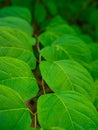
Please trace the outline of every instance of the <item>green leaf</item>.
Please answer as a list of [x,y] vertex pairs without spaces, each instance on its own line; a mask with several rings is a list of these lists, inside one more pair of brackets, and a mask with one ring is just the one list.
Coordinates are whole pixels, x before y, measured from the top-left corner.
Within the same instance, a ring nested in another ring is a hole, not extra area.
[[47,6],[48,10],[51,15],[56,15],[58,11],[57,12],[57,8],[55,2],[52,0],[43,0],[44,4]]
[[25,1],[17,0],[11,0],[11,4],[14,6],[22,6],[27,8],[32,9],[32,7],[34,7],[33,3],[34,5],[34,0],[23,0]]
[[31,120],[29,110],[24,104],[24,102],[21,96],[15,91],[10,88],[9,88],[5,86],[0,85],[0,120],[1,118],[0,123],[0,129],[3,130],[30,130],[30,126]]
[[49,61],[53,61],[67,59],[71,59],[76,61],[80,63],[85,66],[88,66],[86,65],[92,62],[92,57],[91,52],[87,45],[80,39],[77,37],[69,35],[65,35],[67,36],[60,38],[53,43],[53,46],[46,47],[41,50],[41,54],[44,58],[45,59]]
[[59,25],[55,27],[53,27],[48,30],[40,35],[39,38],[40,41],[43,46],[47,46],[52,45],[53,42],[59,38],[63,36],[66,36],[66,34],[76,35],[75,31],[68,25],[66,24],[61,24],[63,25]]
[[65,34],[71,34],[76,35],[76,32],[72,29],[74,28],[72,28],[67,24],[61,24],[63,25],[58,25],[58,27],[55,27],[48,30],[50,31],[57,34],[57,35],[62,36]]
[[10,16],[8,17],[0,18],[0,27],[1,29],[4,25],[7,29],[8,27],[12,28],[19,29],[24,32],[30,36],[32,36],[33,30],[31,26],[30,26],[28,22],[23,19],[15,17],[11,16],[13,17]]
[[32,39],[30,38],[24,33],[17,29],[11,29],[1,28],[0,31],[0,56],[4,56],[17,58],[22,60],[29,64],[32,69],[35,69],[36,65],[36,59],[33,53],[32,46],[34,44],[33,37]]
[[98,78],[95,82],[96,92],[96,96],[94,104],[97,109],[98,109]]
[[45,20],[46,16],[46,11],[43,5],[42,5],[38,2],[36,2],[35,9],[35,15],[34,13],[35,17],[35,19],[39,25],[41,23]]
[[15,58],[5,57],[0,57],[0,84],[6,85],[11,88],[15,90],[21,95],[24,100],[26,100],[35,96],[38,90],[38,87],[35,79],[28,65],[29,64],[27,64],[24,62]]
[[[4,28],[0,29],[0,36],[1,46],[0,44],[1,48],[0,49],[4,51],[1,51],[1,56],[5,55],[8,56],[16,57],[22,59],[30,64],[31,64],[32,67],[35,68],[35,64],[36,64],[35,58],[32,51],[32,45],[34,44],[32,39],[33,39],[27,37],[27,35],[24,35],[26,34],[16,29],[9,29]],[[10,53],[6,53],[6,51],[8,52]],[[32,40],[32,43],[31,41]]]
[[92,76],[95,80],[98,79],[98,59],[96,60],[93,62],[92,62],[91,66],[92,64],[92,68],[90,72],[91,72]]
[[27,50],[29,46],[29,50],[33,50],[30,48],[36,44],[36,41],[34,37],[30,37],[24,32],[16,28],[15,29],[13,28],[3,26],[3,27],[0,28],[0,31],[4,31],[10,33],[10,35],[12,35],[18,39],[22,42],[28,46],[26,46]]
[[92,25],[96,25],[98,22],[98,16],[97,18],[98,13],[98,9],[96,8],[94,8],[90,15],[89,21]]
[[96,28],[95,33],[95,37],[97,41],[98,39],[98,23],[97,21],[96,27],[94,28]]
[[90,35],[84,34],[82,34],[78,36],[86,43],[89,44],[93,43],[93,41],[92,37],[88,36]]
[[71,25],[71,26],[75,31],[76,32],[81,35],[82,32],[81,31],[80,27],[76,25]]
[[53,127],[51,128],[47,129],[49,128],[42,129],[44,128],[34,128],[31,130],[67,130],[59,127]]
[[67,25],[67,22],[61,18],[62,17],[58,15],[53,18],[52,19],[46,28],[46,30],[48,30],[52,28],[59,26],[57,25],[62,25],[66,23]]
[[87,70],[82,66],[78,63],[74,61],[70,60],[62,60],[60,61],[51,62],[45,61],[41,62],[40,66],[40,70],[43,78],[49,86],[54,92],[59,93],[65,92],[69,90],[76,91],[84,95],[92,101],[94,101],[95,97],[95,89],[94,82],[91,76]]
[[89,44],[88,46],[92,54],[92,57],[93,61],[98,59],[98,44],[94,43],[93,44]]
[[97,130],[98,126],[98,114],[95,108],[89,100],[83,96],[78,93],[72,92],[73,91],[69,92],[68,92],[60,94],[47,94],[40,97],[38,101],[37,111],[38,113],[38,119],[41,126],[41,127],[45,129],[50,128],[53,126],[60,127],[67,130],[88,130],[92,129],[93,130]]
[[31,13],[30,12],[27,8],[15,6],[9,6],[11,7],[6,7],[1,9],[0,12],[0,17],[12,16],[21,18],[25,20],[30,23],[32,19]]

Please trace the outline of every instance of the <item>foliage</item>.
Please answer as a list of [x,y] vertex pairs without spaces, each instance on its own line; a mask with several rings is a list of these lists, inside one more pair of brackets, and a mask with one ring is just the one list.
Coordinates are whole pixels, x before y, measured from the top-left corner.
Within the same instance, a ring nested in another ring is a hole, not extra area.
[[[97,129],[98,123],[98,119],[96,118],[98,117],[92,116],[96,114],[96,110],[95,109],[91,103],[91,102],[87,100],[87,99],[83,97],[79,94],[74,92],[65,92],[67,93],[55,94],[48,94],[41,97],[40,98],[38,102],[38,114],[39,122],[40,122],[42,127],[45,128],[53,126],[57,126],[62,127],[62,128],[71,130],[76,129],[74,130],[83,129],[89,129],[89,128],[93,129]],[[51,102],[51,106],[50,104]]]
[[[96,43],[98,36],[97,34],[98,30],[98,24],[96,15],[98,11],[96,2],[96,0],[94,4],[92,0],[86,2],[83,0],[79,1],[75,0],[72,5],[72,0],[66,0],[66,5],[64,0],[56,1],[58,0],[36,0],[38,1],[30,0],[24,0],[24,2],[19,0],[12,0],[8,2],[7,0],[3,1],[1,5],[3,7],[0,11],[0,100],[0,119],[0,129],[3,130],[68,130],[97,130],[98,128],[98,61],[98,44]],[[90,35],[81,33],[89,30]],[[5,7],[5,5],[11,3],[11,6]],[[85,15],[85,11],[88,16],[87,19]],[[78,26],[80,23],[82,20],[82,25]],[[96,27],[95,31],[91,28]],[[91,14],[89,17],[89,10]],[[80,10],[81,6],[83,8]]]
[[[18,130],[18,129],[23,130],[21,129],[28,130],[26,129],[30,130],[29,127],[30,122],[31,118],[30,120],[29,110],[24,104],[24,99],[15,91],[5,86],[0,85],[0,100],[1,98],[0,103],[1,104],[0,111],[0,118],[3,120],[0,120],[0,127],[2,130],[6,129],[4,130],[7,130],[13,129]],[[25,125],[20,125],[23,124]]]

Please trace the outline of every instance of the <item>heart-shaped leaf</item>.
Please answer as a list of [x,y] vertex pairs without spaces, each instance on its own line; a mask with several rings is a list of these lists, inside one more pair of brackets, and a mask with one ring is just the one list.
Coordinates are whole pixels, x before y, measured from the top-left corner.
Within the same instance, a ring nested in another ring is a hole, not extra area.
[[78,63],[74,61],[70,60],[63,60],[59,61],[51,62],[45,61],[41,62],[40,67],[41,73],[43,78],[49,86],[54,92],[59,93],[70,90],[79,92],[80,93],[81,93],[86,96],[91,100],[94,101],[95,97],[95,91],[94,82],[91,76],[87,70],[82,66]]
[[31,120],[29,110],[24,104],[24,102],[22,98],[17,92],[12,89],[5,86],[0,85],[0,129],[3,130],[31,130],[30,127]]
[[29,65],[24,62],[15,58],[5,57],[0,57],[0,84],[6,85],[11,88],[15,90],[21,95],[24,100],[29,100],[27,99],[31,98],[36,95],[37,91],[38,91],[38,87],[35,79],[31,71]]
[[32,47],[33,43],[34,45],[33,38],[32,39],[28,37],[27,36],[26,34],[22,32],[17,29],[11,29],[1,28],[0,31],[0,56],[5,56],[17,58],[22,60],[28,63],[32,69],[35,69],[36,65],[36,59],[33,53]]
[[88,130],[92,129],[93,130],[97,130],[98,126],[98,114],[95,108],[89,100],[83,96],[78,93],[72,92],[73,91],[69,92],[68,92],[60,94],[47,94],[40,97],[38,101],[38,107],[37,105],[38,115],[38,119],[41,126],[41,127],[45,129],[50,128],[53,126],[59,127],[63,128],[67,130]]

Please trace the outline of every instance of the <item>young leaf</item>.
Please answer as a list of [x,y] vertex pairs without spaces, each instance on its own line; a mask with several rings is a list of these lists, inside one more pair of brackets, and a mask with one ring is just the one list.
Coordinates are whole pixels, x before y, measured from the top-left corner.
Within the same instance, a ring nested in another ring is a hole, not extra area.
[[5,57],[0,57],[0,84],[6,85],[11,88],[15,90],[21,95],[24,100],[26,100],[33,97],[34,96],[35,96],[38,90],[38,87],[35,79],[28,65],[29,64],[27,64],[24,62],[15,58]]
[[38,101],[37,112],[38,110],[38,119],[41,126],[41,127],[45,129],[50,128],[53,126],[59,127],[63,128],[67,130],[87,130],[91,129],[93,130],[97,130],[98,126],[98,114],[95,108],[89,100],[83,96],[78,93],[72,92],[68,92],[60,94],[47,94],[40,97]]
[[23,19],[15,17],[13,17],[9,16],[9,17],[0,18],[0,28],[4,26],[7,28],[8,27],[12,28],[19,29],[27,34],[27,35],[32,36],[33,32],[33,30],[31,26],[30,26],[28,22]]
[[94,82],[91,76],[87,70],[82,66],[78,63],[74,61],[70,60],[62,60],[60,61],[51,62],[45,61],[41,62],[40,66],[40,70],[43,78],[49,86],[54,92],[59,93],[65,92],[69,90],[76,91],[80,93],[81,93],[87,97],[92,101],[94,101],[95,97],[95,91]]
[[22,98],[17,92],[12,89],[7,87],[7,86],[0,85],[0,129],[3,130],[30,130],[30,126],[31,120],[29,110],[24,104],[24,102]]
[[6,7],[1,9],[0,12],[0,17],[12,16],[21,18],[25,20],[30,23],[32,19],[32,17],[30,12],[27,8],[15,6],[10,7],[12,6],[8,7]]
[[33,53],[32,46],[33,43],[34,45],[33,41],[33,37],[32,39],[32,43],[31,40],[31,38],[27,37],[27,35],[19,30],[17,29],[7,29],[4,28],[0,29],[0,56],[4,56],[17,58],[22,60],[28,63],[32,69],[35,69],[36,65],[36,59]]

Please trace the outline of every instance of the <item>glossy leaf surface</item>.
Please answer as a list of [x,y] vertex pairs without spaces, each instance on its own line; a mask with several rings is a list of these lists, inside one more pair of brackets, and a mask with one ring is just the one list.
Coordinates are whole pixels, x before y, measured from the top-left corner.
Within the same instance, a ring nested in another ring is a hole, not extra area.
[[27,36],[26,34],[22,32],[17,29],[11,29],[1,28],[0,31],[0,56],[12,57],[20,59],[24,61],[29,64],[32,69],[35,69],[36,65],[36,59],[33,53],[32,46],[34,43],[35,38],[34,41],[32,37],[32,39],[28,37]]
[[53,126],[56,126],[61,127],[67,130],[86,130],[88,129],[97,130],[98,126],[98,114],[95,108],[89,100],[83,96],[78,93],[72,92],[65,92],[67,93],[57,94],[49,94],[41,96],[38,101],[38,119],[41,126],[41,127],[45,129],[50,128]]
[[6,85],[11,88],[15,90],[21,95],[24,100],[27,100],[32,97],[35,96],[38,90],[38,87],[35,79],[31,71],[29,65],[24,62],[15,58],[4,57],[0,57],[0,84]]
[[28,22],[20,18],[14,17],[9,16],[9,17],[0,18],[0,27],[4,27],[3,26],[7,28],[7,27],[20,29],[22,31],[26,33],[28,34],[26,35],[32,36],[33,30],[31,26],[30,26]]
[[76,91],[80,93],[81,93],[87,97],[91,100],[94,101],[95,95],[95,91],[94,82],[91,76],[87,70],[82,66],[78,63],[74,61],[70,60],[63,60],[59,61],[51,62],[45,61],[41,62],[40,67],[41,73],[43,78],[46,82],[48,85],[54,92],[59,93],[65,92],[69,90]]
[[5,86],[0,85],[0,129],[3,130],[12,130],[10,129],[15,130],[31,130],[30,127],[31,120],[30,115],[29,109],[24,105],[24,102],[22,98],[17,92],[12,89]]

